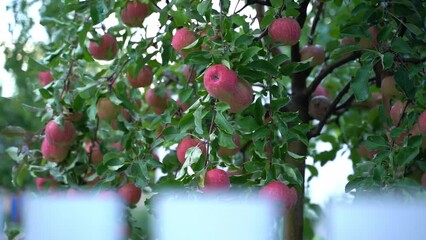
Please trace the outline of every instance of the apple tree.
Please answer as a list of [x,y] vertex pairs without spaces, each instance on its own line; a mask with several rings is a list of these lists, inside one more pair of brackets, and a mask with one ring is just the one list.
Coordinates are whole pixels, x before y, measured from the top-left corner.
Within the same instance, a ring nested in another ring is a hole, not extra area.
[[[13,176],[13,183],[20,189],[23,176],[30,175],[37,179],[39,189],[117,189],[132,209],[142,196],[146,208],[161,188],[179,187],[198,193],[236,189],[255,193],[282,203],[285,209],[283,227],[285,240],[310,239],[314,236],[312,225],[315,220],[311,213],[320,211],[305,195],[305,178],[308,170],[313,178],[318,170],[305,162],[309,156],[317,162],[339,161],[338,150],[349,151],[355,173],[349,177],[345,190],[356,195],[373,191],[385,192],[409,197],[422,188],[421,182],[426,185],[424,152],[426,131],[425,64],[426,59],[425,4],[422,0],[374,0],[370,1],[318,0],[289,0],[203,1],[98,0],[94,1],[42,0],[41,21],[49,36],[49,41],[42,46],[42,56],[25,59],[28,71],[37,72],[39,83],[33,73],[34,101],[25,104],[44,104],[32,115],[45,126],[37,131],[28,131],[26,141],[9,153],[18,164]],[[133,239],[143,239],[149,235],[145,224],[134,224],[134,219],[129,218]],[[317,142],[325,142],[333,146],[329,152],[316,148]],[[14,10],[25,12],[25,7]]]

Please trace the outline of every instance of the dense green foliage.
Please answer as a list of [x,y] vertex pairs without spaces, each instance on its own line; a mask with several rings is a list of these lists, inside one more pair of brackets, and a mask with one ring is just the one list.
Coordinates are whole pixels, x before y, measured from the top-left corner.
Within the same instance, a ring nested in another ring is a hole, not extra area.
[[[45,1],[40,13],[50,39],[43,47],[43,55],[31,54],[24,58],[28,71],[16,72],[21,68],[8,57],[8,64],[14,64],[15,77],[35,82],[36,72],[50,70],[56,81],[31,93],[28,89],[19,101],[32,106],[20,115],[31,114],[31,124],[23,122],[7,123],[24,127],[27,137],[20,147],[8,149],[18,168],[12,176],[16,187],[21,187],[25,176],[42,177],[53,176],[63,189],[116,188],[129,181],[136,183],[148,198],[145,202],[149,207],[149,197],[163,187],[178,186],[196,191],[203,186],[204,173],[209,169],[220,167],[236,174],[230,177],[233,189],[243,189],[254,192],[272,180],[278,180],[296,188],[301,198],[295,212],[303,220],[304,170],[308,169],[314,176],[318,173],[314,166],[304,164],[307,155],[324,164],[335,159],[337,151],[344,149],[351,152],[355,173],[350,177],[346,190],[355,194],[371,191],[393,192],[406,195],[421,189],[420,176],[426,169],[426,163],[422,146],[423,137],[412,132],[419,115],[426,109],[425,74],[426,41],[424,17],[426,13],[425,3],[419,0],[365,1],[293,1],[289,0],[247,1],[248,8],[257,7],[258,19],[240,15],[230,8],[230,1],[220,1],[219,8],[212,8],[212,1],[172,1],[168,4],[149,2],[150,18],[159,25],[153,37],[146,37],[150,22],[145,20],[143,28],[128,28],[121,22],[120,13],[127,1],[98,0],[94,1],[53,0]],[[203,74],[209,66],[220,63],[226,65],[253,86],[255,96],[252,104],[241,113],[230,114],[228,104],[217,101],[208,94],[203,84]],[[41,141],[44,137],[43,127],[34,130],[33,126],[53,119],[60,122],[72,118],[78,134],[65,161],[58,164],[44,160],[40,151]],[[135,75],[145,64],[150,66],[155,77],[151,86],[158,94],[171,96],[166,111],[157,115],[144,99],[148,87],[136,89],[129,85],[125,72]],[[291,47],[272,42],[266,28],[279,16],[296,18],[303,27],[300,43]],[[88,50],[89,40],[98,40],[104,32],[117,36],[119,49],[117,57],[108,62],[94,60]],[[394,126],[389,116],[390,107],[399,99],[381,97],[380,86],[383,78],[394,74],[401,101],[406,102],[401,119]],[[319,122],[308,115],[309,101],[320,84],[330,93],[331,104]],[[176,156],[176,144],[188,135],[201,139],[206,143],[208,153],[205,157],[198,148],[192,148],[182,168]],[[179,27],[185,27],[197,34],[197,40],[182,51],[189,54],[184,58],[170,46],[173,35]],[[120,114],[113,129],[110,121],[99,120],[97,103],[100,98],[107,98],[130,115]],[[299,47],[312,43],[324,46],[327,60],[319,66],[311,67],[310,60],[300,61]],[[100,163],[91,163],[84,147],[86,142],[99,142],[104,156]],[[234,148],[233,133],[241,136],[242,150],[232,157],[221,157],[216,153],[220,147]],[[197,75],[193,83],[186,80],[183,73],[183,66],[190,66]],[[311,227],[312,214],[306,214],[305,238],[312,238],[314,234]],[[360,44],[374,40],[367,29],[374,26],[378,31],[376,45],[371,46]],[[316,152],[315,146],[318,141],[331,143],[331,151]],[[102,24],[107,17],[117,18],[119,23],[106,29]],[[168,154],[159,162],[152,154],[160,148]],[[357,150],[364,145],[368,148],[363,151],[377,151],[370,159]],[[135,239],[143,238],[147,230],[143,228],[132,232]],[[23,54],[24,40],[19,40],[14,51]],[[353,38],[354,44],[342,45],[340,40],[347,37]],[[155,180],[153,172],[159,168],[164,175]],[[182,110],[176,99],[191,106],[186,110]],[[98,176],[101,180],[94,186],[86,184]],[[118,142],[126,149],[122,151],[111,145]],[[318,209],[306,200],[305,209]],[[260,21],[259,28],[254,28],[254,21]],[[25,7],[15,11],[23,12]]]

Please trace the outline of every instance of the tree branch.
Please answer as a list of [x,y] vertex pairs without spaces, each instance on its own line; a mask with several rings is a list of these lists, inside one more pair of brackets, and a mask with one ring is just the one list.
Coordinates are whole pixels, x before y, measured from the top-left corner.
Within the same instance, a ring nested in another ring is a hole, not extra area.
[[332,72],[337,68],[347,63],[356,59],[360,56],[360,52],[354,52],[354,53],[341,59],[336,61],[337,62],[332,63],[320,71],[308,88],[306,90],[305,95],[308,96],[312,95],[312,94],[321,82],[326,76]]
[[324,6],[324,2],[321,2],[318,6],[318,8],[315,16],[313,20],[312,26],[310,30],[310,33],[308,37],[308,45],[312,45],[313,44],[314,36],[316,29],[316,27],[319,21],[320,17],[321,13],[322,14]]

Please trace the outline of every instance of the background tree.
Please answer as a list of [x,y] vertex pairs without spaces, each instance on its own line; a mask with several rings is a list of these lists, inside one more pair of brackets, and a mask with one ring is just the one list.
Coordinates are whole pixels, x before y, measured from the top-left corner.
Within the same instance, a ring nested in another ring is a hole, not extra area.
[[[243,8],[256,8],[257,14],[253,19],[239,14],[241,9],[230,9],[230,1],[120,1],[99,0],[95,1],[46,1],[41,10],[42,22],[50,36],[43,58],[27,58],[28,69],[44,73],[40,79],[43,86],[35,91],[36,103],[44,103],[46,107],[34,113],[47,127],[25,133],[27,138],[20,147],[10,149],[10,153],[22,171],[51,182],[50,187],[67,189],[108,188],[120,188],[119,192],[132,207],[138,199],[142,188],[146,207],[161,187],[174,186],[184,187],[194,192],[243,188],[268,197],[274,195],[286,203],[285,239],[313,238],[312,223],[311,210],[319,211],[305,196],[305,170],[317,175],[316,168],[305,163],[307,155],[322,163],[335,159],[337,150],[348,149],[354,165],[354,173],[349,179],[346,189],[357,195],[371,190],[409,196],[421,188],[420,177],[426,170],[423,147],[423,136],[426,132],[425,122],[421,114],[425,108],[425,4],[421,1],[400,0],[388,1],[292,1],[288,0],[246,1]],[[158,21],[158,32],[152,37],[147,35],[147,17]],[[315,146],[318,141],[331,143],[331,151],[317,152]],[[144,238],[148,234],[145,226],[132,231],[134,238]],[[109,16],[118,18],[118,24],[107,29],[102,23]],[[163,148],[168,154],[158,162],[155,152]],[[13,174],[17,188],[25,174]],[[158,180],[153,177],[157,168],[164,174]]]

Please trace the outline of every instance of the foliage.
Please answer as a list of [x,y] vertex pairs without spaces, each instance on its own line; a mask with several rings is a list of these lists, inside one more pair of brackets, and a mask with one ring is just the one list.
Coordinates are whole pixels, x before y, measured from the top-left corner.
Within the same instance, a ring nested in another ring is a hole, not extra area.
[[[293,1],[289,0],[247,1],[246,7],[256,7],[260,28],[253,27],[255,21],[230,9],[230,1],[222,0],[219,8],[212,8],[212,1],[173,1],[165,3],[150,2],[151,19],[159,20],[158,31],[152,38],[147,33],[147,20],[142,28],[128,28],[121,22],[120,13],[126,2],[105,0],[75,2],[67,0],[44,2],[41,22],[49,32],[50,40],[44,47],[46,53],[40,58],[28,58],[26,63],[31,71],[51,71],[56,81],[35,91],[36,104],[44,102],[45,106],[34,113],[44,124],[53,119],[73,119],[78,135],[66,160],[58,164],[44,160],[39,149],[44,130],[33,131],[29,140],[24,142],[29,151],[11,147],[10,151],[19,168],[14,175],[14,183],[19,186],[28,171],[32,176],[45,177],[50,175],[61,184],[61,188],[94,188],[86,183],[98,176],[101,180],[94,186],[103,188],[118,187],[128,181],[135,182],[149,197],[166,186],[183,187],[195,191],[202,187],[204,174],[209,169],[220,167],[237,173],[230,177],[232,188],[246,188],[250,191],[255,191],[272,180],[279,180],[295,187],[300,197],[294,220],[303,220],[304,173],[307,167],[315,176],[316,168],[304,165],[306,156],[311,156],[322,164],[335,159],[337,150],[350,149],[355,172],[349,179],[347,190],[358,194],[374,190],[407,195],[421,188],[419,177],[426,169],[422,145],[423,137],[410,131],[425,108],[425,4],[420,0],[366,1]],[[241,113],[229,114],[229,105],[211,98],[203,86],[203,74],[209,66],[220,63],[226,65],[253,86],[254,102]],[[133,77],[144,65],[149,65],[155,74],[152,86],[159,95],[170,95],[167,110],[157,115],[144,99],[148,88],[132,89],[124,73],[129,72]],[[272,42],[266,29],[276,17],[295,17],[303,27],[300,43],[290,47]],[[116,59],[107,62],[94,60],[87,49],[89,41],[98,39],[105,32],[116,36],[120,50]],[[399,100],[407,102],[397,126],[393,126],[389,117],[390,106],[396,102],[396,97],[378,99],[382,78],[394,74],[398,90],[404,94]],[[324,116],[317,122],[308,115],[308,102],[320,84],[330,92],[332,102]],[[201,139],[207,146],[207,157],[195,148],[187,152],[187,159],[181,168],[175,153],[176,144],[188,135]],[[96,106],[99,98],[106,98],[129,113],[130,119],[120,114],[114,123],[98,119]],[[325,47],[327,59],[321,66],[310,67],[309,61],[300,61],[299,47],[314,43]],[[173,32],[179,27],[185,27],[197,33],[197,40],[182,50],[187,53],[185,59],[171,47]],[[102,162],[96,164],[90,163],[90,153],[85,152],[84,143],[98,141],[104,154]],[[241,151],[234,156],[223,158],[217,154],[219,147],[235,148],[232,137],[235,132],[241,137]],[[186,81],[183,72],[184,64],[190,66],[197,76],[194,83]],[[378,150],[371,160],[359,155],[358,148],[364,144],[370,150]],[[376,45],[368,46],[360,43],[373,41],[368,29],[373,26],[378,29]],[[319,141],[330,143],[333,150],[317,152],[314,145]],[[106,29],[102,24],[108,17],[117,17],[119,23]],[[162,148],[168,154],[158,162],[152,154]],[[341,45],[338,40],[346,37],[354,38],[355,44]],[[142,238],[145,229],[133,231],[134,238]],[[158,168],[165,175],[156,180],[153,173]],[[126,149],[120,152],[110,144],[119,143]],[[186,110],[181,108],[176,99],[191,106]],[[307,224],[306,237],[312,237],[311,224]],[[299,226],[295,237],[287,239],[301,239]],[[307,208],[314,209],[318,207],[306,204]]]

